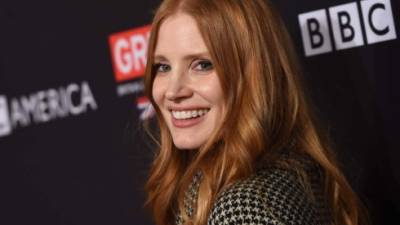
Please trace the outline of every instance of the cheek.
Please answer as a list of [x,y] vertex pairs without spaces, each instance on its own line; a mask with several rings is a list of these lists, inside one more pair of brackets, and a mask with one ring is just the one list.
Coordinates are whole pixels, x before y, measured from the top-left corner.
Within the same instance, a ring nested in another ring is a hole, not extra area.
[[206,96],[207,96],[207,99],[214,104],[219,107],[222,107],[224,103],[224,99],[222,87],[221,88],[220,82],[217,75],[215,74],[212,78],[203,83],[203,85],[199,85],[200,88],[202,93]]
[[153,83],[152,90],[152,96],[157,105],[160,106],[161,105],[165,90],[163,83],[158,80],[160,79],[155,78]]
[[222,87],[218,78],[216,74],[213,80],[210,84],[211,84],[209,88],[207,94],[208,92],[209,100],[210,98],[218,111],[219,116],[220,120],[218,121],[222,122],[226,115],[226,108],[224,94],[222,88]]

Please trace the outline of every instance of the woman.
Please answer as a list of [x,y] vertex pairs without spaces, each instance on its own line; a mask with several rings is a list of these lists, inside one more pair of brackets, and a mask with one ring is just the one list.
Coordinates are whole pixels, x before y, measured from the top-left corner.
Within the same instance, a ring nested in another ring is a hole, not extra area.
[[327,140],[318,129],[313,115],[302,91],[298,68],[289,37],[279,16],[268,1],[258,0],[164,0],[156,13],[149,42],[148,58],[145,82],[146,93],[156,110],[159,128],[159,149],[155,157],[146,188],[148,192],[148,204],[152,210],[157,225],[176,224],[309,224],[342,224],[351,225],[360,224],[360,211],[357,198],[337,165]]

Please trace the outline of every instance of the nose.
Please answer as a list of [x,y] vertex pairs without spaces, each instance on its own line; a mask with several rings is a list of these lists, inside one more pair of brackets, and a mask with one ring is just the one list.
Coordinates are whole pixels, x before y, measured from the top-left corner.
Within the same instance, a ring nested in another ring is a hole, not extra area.
[[190,97],[193,93],[190,87],[189,82],[187,76],[183,73],[172,73],[170,77],[167,90],[166,89],[165,97],[169,100],[173,101],[185,98]]

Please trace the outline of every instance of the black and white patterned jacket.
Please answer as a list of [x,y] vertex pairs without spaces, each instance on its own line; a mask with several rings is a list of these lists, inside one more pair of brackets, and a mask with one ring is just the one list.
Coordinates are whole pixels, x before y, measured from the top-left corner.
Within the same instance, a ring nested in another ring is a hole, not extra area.
[[[237,182],[233,184],[220,193],[212,209],[206,225],[327,225],[332,223],[327,204],[323,197],[321,173],[317,166],[309,160],[301,160],[306,177],[302,176],[294,170],[289,167],[284,167],[272,166],[260,169],[255,174],[248,178]],[[176,224],[182,224],[183,221],[178,220]]]
[[257,174],[247,179],[233,185],[221,193],[214,205],[208,220],[208,225],[324,225],[331,224],[328,210],[322,194],[322,190],[317,189],[317,183],[311,184],[313,195],[312,197],[300,180],[297,174],[287,169],[277,168],[260,169]]

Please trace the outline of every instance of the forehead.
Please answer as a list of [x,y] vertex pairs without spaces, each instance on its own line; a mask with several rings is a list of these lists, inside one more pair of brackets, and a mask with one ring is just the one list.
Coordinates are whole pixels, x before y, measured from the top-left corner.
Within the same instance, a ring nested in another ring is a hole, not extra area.
[[201,35],[200,31],[194,18],[187,14],[183,13],[178,13],[173,15],[166,18],[162,23],[159,29],[155,52],[156,55],[183,55],[192,54],[196,52],[204,52],[208,50]]

